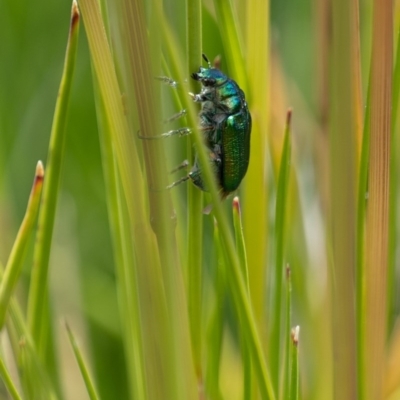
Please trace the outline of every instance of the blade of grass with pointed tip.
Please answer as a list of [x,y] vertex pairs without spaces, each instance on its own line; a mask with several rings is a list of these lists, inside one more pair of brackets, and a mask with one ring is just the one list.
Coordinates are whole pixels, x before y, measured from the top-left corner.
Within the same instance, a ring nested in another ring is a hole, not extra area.
[[290,386],[290,390],[288,400],[299,400],[299,363],[298,356],[299,334],[300,328],[301,327],[297,326],[292,329],[291,342],[291,346],[290,363],[291,367]]
[[[77,4],[74,0],[72,7],[69,36],[64,67],[56,105],[50,141],[48,161],[46,168],[46,180],[44,184],[39,219],[39,228],[37,234],[34,252],[34,266],[32,272],[28,303],[28,326],[42,358],[50,359],[56,356],[44,356],[53,350],[48,348],[52,340],[45,340],[49,332],[44,332],[44,327],[50,324],[43,320],[47,317],[45,300],[48,298],[44,295],[48,290],[48,277],[49,261],[59,188],[60,184],[66,127],[68,106],[74,72],[78,41],[79,25],[79,13]],[[57,374],[57,369],[53,369],[53,373]]]
[[278,390],[279,386],[282,358],[282,308],[284,265],[285,235],[285,217],[290,174],[291,146],[291,109],[287,114],[285,133],[285,137],[281,160],[278,182],[276,201],[275,226],[275,244],[276,248],[275,253],[275,262],[273,274],[274,279],[272,305],[271,328],[269,349],[271,368],[273,372],[273,380],[275,389]]
[[21,272],[23,260],[25,258],[26,250],[35,223],[40,201],[43,183],[44,171],[42,163],[39,161],[36,168],[34,181],[24,218],[22,222],[16,239],[10,254],[3,277],[0,284],[0,329],[4,324],[5,318],[9,303],[10,298],[13,293]]
[[21,400],[22,398],[18,392],[15,385],[4,363],[2,358],[0,356],[0,375],[12,399],[17,400]]
[[66,324],[66,328],[69,340],[75,356],[77,362],[87,389],[89,396],[91,400],[95,400],[99,399],[93,382],[91,377],[87,366],[84,360],[83,356],[74,336],[68,324]]

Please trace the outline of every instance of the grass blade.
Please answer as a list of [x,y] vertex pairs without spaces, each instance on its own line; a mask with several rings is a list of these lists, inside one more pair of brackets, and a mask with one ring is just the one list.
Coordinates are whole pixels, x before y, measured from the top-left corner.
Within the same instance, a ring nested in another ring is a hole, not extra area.
[[44,171],[42,163],[39,161],[36,167],[35,176],[33,185],[28,203],[26,212],[18,233],[17,237],[8,260],[4,274],[0,284],[0,329],[4,324],[6,314],[11,296],[13,293],[21,272],[22,265],[26,250],[36,219],[42,190],[44,175]]
[[84,360],[83,356],[74,336],[68,324],[66,324],[66,328],[69,340],[75,356],[77,362],[86,386],[89,396],[91,400],[95,400],[99,399],[98,394],[97,396],[96,390],[91,377],[90,376],[88,368]]
[[68,106],[71,90],[78,42],[79,24],[79,13],[77,4],[74,0],[72,7],[71,19],[67,50],[62,78],[58,95],[52,129],[49,150],[49,157],[46,169],[46,180],[44,184],[39,219],[39,225],[34,252],[34,267],[32,273],[28,304],[28,324],[34,340],[40,353],[44,356],[51,341],[44,341],[48,333],[44,331],[44,327],[50,325],[44,320],[46,313],[46,296],[44,296],[48,289],[47,283],[50,253],[54,225],[64,149]]

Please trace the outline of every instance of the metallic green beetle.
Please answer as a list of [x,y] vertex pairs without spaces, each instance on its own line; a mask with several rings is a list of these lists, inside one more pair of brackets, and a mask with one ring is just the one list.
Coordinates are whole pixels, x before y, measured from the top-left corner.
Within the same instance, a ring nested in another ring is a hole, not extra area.
[[[201,103],[201,110],[199,114],[200,129],[204,137],[209,153],[209,159],[223,199],[237,189],[246,173],[248,168],[250,153],[250,141],[252,121],[244,93],[236,83],[217,68],[213,68],[204,54],[203,57],[208,64],[208,68],[200,67],[198,71],[192,74],[192,78],[202,84],[202,88],[200,94],[191,94],[192,100]],[[202,190],[207,191],[202,175],[200,166],[196,157],[193,167],[187,176],[169,186],[171,187],[189,178]]]

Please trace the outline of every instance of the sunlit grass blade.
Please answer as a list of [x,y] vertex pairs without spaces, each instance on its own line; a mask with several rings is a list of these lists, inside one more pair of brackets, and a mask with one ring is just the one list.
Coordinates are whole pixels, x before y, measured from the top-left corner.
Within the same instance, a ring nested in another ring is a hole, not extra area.
[[77,362],[87,389],[89,396],[91,400],[95,400],[99,399],[98,395],[97,395],[95,386],[91,377],[87,366],[80,349],[72,332],[68,324],[66,324],[66,328],[69,340],[75,356]]
[[0,375],[2,380],[7,388],[8,391],[10,395],[13,400],[22,400],[22,398],[18,392],[16,386],[13,381],[3,361],[2,357],[0,357]]
[[347,400],[357,397],[356,358],[356,317],[354,304],[355,296],[354,280],[355,276],[355,236],[356,214],[355,188],[357,180],[355,168],[357,158],[356,139],[356,126],[355,103],[357,98],[353,81],[354,77],[354,38],[355,30],[353,26],[356,22],[353,2],[343,0],[332,3],[332,44],[330,50],[330,62],[329,133],[329,190],[328,251],[330,266],[330,277],[331,296],[330,303],[332,307],[331,318],[331,333],[334,358],[333,366],[333,375],[334,399]]
[[226,51],[225,53],[227,58],[226,62],[232,76],[238,82],[246,94],[248,91],[248,81],[245,66],[243,50],[243,44],[241,41],[240,28],[231,3],[230,1],[219,0],[215,0],[214,3],[217,15],[217,18],[223,42],[226,46]]
[[290,363],[291,367],[290,386],[289,397],[286,397],[290,400],[299,400],[299,361],[298,354],[299,336],[300,328],[301,327],[297,326],[292,329],[291,341]]
[[[235,233],[236,247],[243,277],[244,282],[246,286],[247,292],[250,300],[248,274],[247,259],[242,226],[240,205],[239,198],[235,197],[232,202],[233,208],[233,221]],[[252,386],[253,378],[252,371],[251,354],[246,337],[241,337],[241,344],[242,360],[244,375],[244,399],[252,399],[253,388]]]
[[397,36],[396,57],[393,78],[392,103],[391,147],[390,164],[390,178],[389,209],[389,236],[388,289],[388,332],[390,332],[394,324],[394,317],[396,314],[396,283],[397,281],[395,277],[396,273],[396,263],[398,259],[396,253],[398,238],[397,230],[398,224],[397,222],[399,213],[398,209],[399,189],[399,179],[398,174],[399,162],[398,162],[400,142],[398,138],[398,122],[400,83],[400,29]]
[[243,229],[242,225],[240,205],[239,198],[235,197],[233,200],[233,220],[235,233],[236,245],[237,251],[242,272],[244,281],[249,293],[248,271],[246,251],[246,247],[244,242]]
[[269,348],[271,371],[273,371],[273,379],[275,390],[278,391],[280,379],[281,366],[283,361],[282,352],[283,348],[282,335],[282,320],[283,310],[282,306],[283,296],[283,279],[285,271],[284,255],[285,249],[285,235],[286,233],[285,226],[287,222],[285,219],[290,174],[291,146],[291,121],[292,111],[288,110],[286,122],[285,137],[281,160],[278,182],[276,201],[275,226],[275,257],[274,270],[271,272],[274,279],[272,305],[271,327]]
[[284,357],[285,359],[283,367],[283,398],[288,398],[290,393],[291,373],[291,364],[292,346],[293,342],[291,332],[292,334],[291,325],[292,303],[291,294],[292,290],[291,275],[291,271],[289,266],[286,266],[286,301],[285,330],[285,346]]
[[[193,185],[189,184],[187,189],[189,213],[188,220],[188,243],[187,270],[189,278],[187,286],[189,318],[193,355],[198,383],[199,386],[203,386],[203,381],[202,350],[203,346],[202,311],[202,259],[203,261],[202,252],[203,242],[202,238],[203,224],[203,215],[201,211],[203,206],[203,194]],[[187,37],[186,36],[187,54],[187,77],[201,65],[202,43],[202,13],[201,9],[202,5],[200,0],[186,1]],[[194,160],[193,153],[193,145],[195,138],[191,138],[188,142],[187,153],[190,160]],[[197,120],[192,117],[191,120],[193,126],[197,126]],[[191,90],[196,86],[191,82]]]
[[97,82],[94,78],[95,95],[102,157],[103,173],[105,181],[108,210],[117,276],[118,280],[117,290],[119,298],[119,309],[123,332],[123,340],[128,369],[130,393],[136,398],[147,398],[145,371],[143,356],[143,347],[140,317],[140,311],[137,293],[137,279],[135,275],[137,268],[132,252],[130,226],[124,222],[130,219],[124,201],[115,158],[114,148],[106,119],[106,111],[98,90]]
[[393,47],[393,6],[392,1],[379,1],[375,0],[374,5],[372,51],[371,78],[371,133],[370,144],[368,194],[368,203],[366,227],[366,308],[365,335],[363,345],[363,361],[365,362],[364,393],[367,400],[381,397],[383,390],[384,369],[387,334],[387,313],[388,259],[389,201],[389,180],[392,97]]
[[221,246],[218,224],[214,223],[214,243],[216,251],[215,274],[214,283],[215,281],[215,302],[210,319],[209,324],[207,338],[207,349],[206,384],[207,394],[214,400],[222,400],[219,383],[221,360],[224,320],[224,308],[226,288],[226,279],[225,275],[226,271],[225,259],[223,256],[223,250]]
[[70,26],[65,62],[56,105],[50,141],[48,160],[46,168],[46,179],[44,184],[38,223],[39,223],[34,252],[34,257],[28,304],[28,325],[41,357],[47,360],[52,369],[52,374],[57,375],[57,371],[54,367],[54,355],[49,347],[53,340],[49,340],[50,331],[45,331],[45,327],[50,327],[50,322],[45,320],[48,316],[46,302],[48,298],[45,294],[48,290],[48,274],[50,253],[61,174],[66,128],[68,106],[71,90],[78,42],[79,24],[79,14],[77,3],[73,1]]
[[0,284],[0,328],[3,327],[10,298],[14,290],[20,275],[24,257],[25,259],[26,250],[36,219],[42,190],[44,175],[44,171],[42,163],[39,161],[36,168],[34,181],[24,218],[22,222],[6,266],[5,272]]
[[251,150],[251,156],[248,171],[241,188],[242,197],[243,223],[249,270],[249,281],[251,301],[258,326],[262,331],[265,327],[265,298],[267,254],[269,246],[268,223],[268,216],[269,203],[267,178],[268,162],[268,138],[276,137],[269,132],[270,125],[270,68],[269,64],[270,50],[270,38],[269,1],[251,1],[246,3],[246,31],[245,60],[248,88],[246,95],[252,117]]

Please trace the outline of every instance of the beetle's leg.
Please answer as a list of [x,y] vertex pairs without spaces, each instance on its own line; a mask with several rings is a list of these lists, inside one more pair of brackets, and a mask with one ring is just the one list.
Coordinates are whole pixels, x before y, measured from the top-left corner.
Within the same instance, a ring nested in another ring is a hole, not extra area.
[[140,131],[137,132],[137,134],[138,138],[148,140],[156,140],[166,138],[168,137],[177,135],[181,137],[181,136],[185,136],[190,134],[192,129],[185,127],[182,128],[174,129],[156,136],[144,136],[140,135]]
[[189,179],[189,175],[187,175],[176,181],[166,187],[168,189],[170,189],[188,180]]
[[178,82],[169,77],[165,76],[156,76],[155,79],[160,81],[166,84],[171,87],[176,88],[178,86]]
[[172,170],[170,172],[171,174],[176,172],[182,169],[188,168],[189,164],[188,160],[184,160],[184,161]]
[[168,118],[163,121],[163,123],[169,123],[181,118],[187,114],[187,110],[186,109],[182,109],[182,110]]

